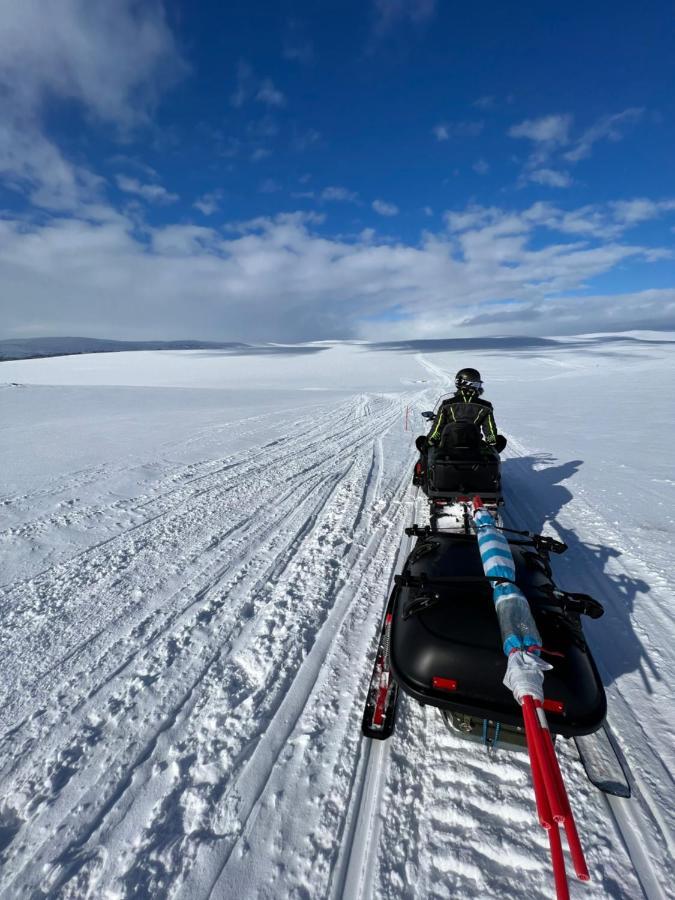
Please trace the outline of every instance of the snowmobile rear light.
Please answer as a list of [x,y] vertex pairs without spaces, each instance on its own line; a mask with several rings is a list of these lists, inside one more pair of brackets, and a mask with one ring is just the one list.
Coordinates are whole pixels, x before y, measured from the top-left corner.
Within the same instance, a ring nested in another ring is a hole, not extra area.
[[565,713],[564,712],[564,703],[560,701],[548,699],[543,700],[543,707],[546,712],[561,714]]
[[457,680],[441,677],[432,677],[432,687],[439,690],[449,691],[453,691],[457,690]]

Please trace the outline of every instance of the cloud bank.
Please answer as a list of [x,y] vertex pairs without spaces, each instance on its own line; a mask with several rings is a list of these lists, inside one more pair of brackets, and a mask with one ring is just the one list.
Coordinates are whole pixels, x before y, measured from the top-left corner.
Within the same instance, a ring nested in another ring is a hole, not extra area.
[[446,213],[444,231],[425,234],[417,246],[378,240],[371,230],[349,239],[322,235],[323,217],[316,214],[286,213],[220,229],[191,225],[148,226],[111,210],[99,219],[63,217],[30,223],[9,217],[0,220],[0,273],[6,298],[21,297],[3,312],[6,336],[79,333],[91,336],[257,340],[424,337],[494,333],[560,333],[635,327],[636,320],[651,328],[675,326],[675,290],[659,290],[604,296],[592,290],[593,278],[609,273],[628,260],[655,264],[670,253],[620,239],[636,221],[660,215],[675,207],[674,201],[651,205],[646,199],[625,203],[565,210],[541,202],[521,212],[478,206]]

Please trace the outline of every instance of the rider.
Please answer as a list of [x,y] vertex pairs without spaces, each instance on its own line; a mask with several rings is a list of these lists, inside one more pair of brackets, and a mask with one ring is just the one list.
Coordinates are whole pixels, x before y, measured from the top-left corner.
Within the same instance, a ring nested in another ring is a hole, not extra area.
[[463,368],[457,372],[455,379],[456,391],[454,395],[443,401],[434,421],[433,426],[428,436],[417,437],[416,443],[421,455],[415,470],[414,483],[420,483],[426,469],[426,454],[429,447],[440,443],[444,426],[451,422],[473,425],[479,428],[487,445],[499,452],[506,446],[506,439],[497,432],[492,405],[489,401],[482,399],[483,383],[479,371],[473,368]]

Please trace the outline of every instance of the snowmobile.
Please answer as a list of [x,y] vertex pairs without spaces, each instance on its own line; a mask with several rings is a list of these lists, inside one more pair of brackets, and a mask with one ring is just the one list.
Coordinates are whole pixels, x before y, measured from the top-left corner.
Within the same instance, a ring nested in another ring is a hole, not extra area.
[[[564,824],[577,876],[586,881],[589,876],[553,745],[556,736],[573,738],[589,779],[601,790],[621,797],[631,796],[627,772],[605,722],[607,703],[603,684],[583,633],[582,617],[602,617],[604,608],[589,595],[560,590],[554,580],[550,556],[565,552],[567,545],[550,537],[501,527],[478,496],[463,502],[474,530],[439,530],[436,523],[409,526],[405,532],[415,543],[394,583],[385,611],[362,722],[362,734],[369,739],[387,740],[394,732],[399,690],[424,705],[438,708],[446,725],[459,737],[483,743],[491,753],[497,748],[528,751],[540,824],[548,829],[558,898],[569,898],[559,828]],[[512,665],[537,668],[541,692],[523,695],[509,678]]]
[[[478,428],[474,424],[463,422],[450,422],[444,426],[439,443],[429,446],[423,436],[417,439],[418,449],[428,448],[426,455],[426,467],[421,461],[416,464],[413,483],[419,486],[428,498],[430,506],[430,520],[432,527],[469,532],[467,505],[471,497],[478,495],[493,514],[498,516],[499,507],[503,505],[500,458],[497,450],[482,441]],[[424,418],[433,421],[444,398],[440,398],[434,410],[421,413]]]

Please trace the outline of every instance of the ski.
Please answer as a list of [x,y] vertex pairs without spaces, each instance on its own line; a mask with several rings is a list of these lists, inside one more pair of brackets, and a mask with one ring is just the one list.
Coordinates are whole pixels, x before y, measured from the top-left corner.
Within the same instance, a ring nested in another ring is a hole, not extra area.
[[603,726],[597,731],[589,735],[579,736],[574,738],[578,753],[589,781],[602,792],[623,798],[631,798],[631,788],[627,768],[621,758],[607,727]]
[[389,655],[389,640],[393,608],[394,592],[392,592],[385,614],[378,644],[377,654],[369,685],[362,723],[362,732],[364,736],[372,739],[385,740],[392,735],[395,725],[396,706],[398,697],[398,686],[391,673]]

